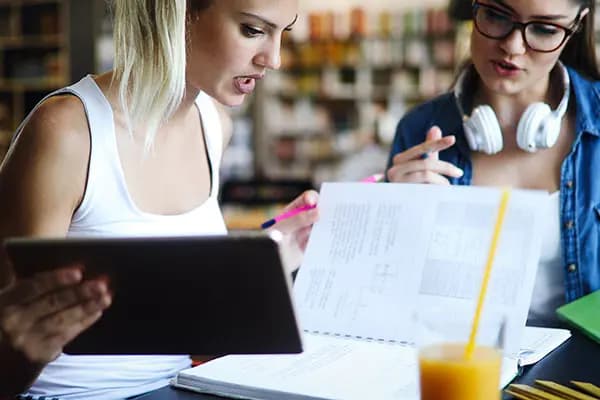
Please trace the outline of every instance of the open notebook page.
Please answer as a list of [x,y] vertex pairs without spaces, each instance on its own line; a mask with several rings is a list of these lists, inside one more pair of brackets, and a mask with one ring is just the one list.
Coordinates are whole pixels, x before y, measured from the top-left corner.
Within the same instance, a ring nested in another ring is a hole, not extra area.
[[[472,315],[492,234],[501,192],[497,189],[476,187],[448,187],[432,185],[338,183],[326,183],[322,186],[319,204],[320,220],[314,225],[304,259],[296,280],[294,291],[300,322],[305,330],[400,342],[413,341],[411,318],[417,304],[419,309],[444,307],[449,315]],[[510,352],[517,352],[530,301],[540,248],[540,218],[547,196],[544,192],[526,191],[513,191],[499,245],[486,309],[507,318],[506,344]]]
[[[470,316],[474,314],[476,302],[478,298],[485,265],[488,256],[493,227],[497,214],[497,205],[489,202],[488,192],[474,191],[467,200],[457,192],[453,191],[436,205],[433,231],[429,241],[419,292],[418,310],[439,309],[452,316]],[[541,232],[543,212],[548,203],[549,198],[546,192],[513,191],[510,200],[494,261],[483,314],[483,321],[478,336],[482,344],[493,344],[498,341],[497,326],[502,320],[505,324],[503,341],[505,351],[516,356],[523,334],[534,285],[541,247]]]
[[[178,387],[235,398],[272,400],[287,399],[356,399],[375,398],[383,400],[418,400],[417,352],[413,347],[387,343],[366,341],[306,333],[304,342],[305,350],[301,355],[270,355],[228,356],[180,372],[172,384]],[[531,357],[520,361],[524,365],[544,356],[570,336],[568,330],[526,327],[523,339],[522,355]],[[504,388],[517,374],[517,363],[515,359],[504,358],[499,385]]]
[[[418,400],[418,370],[416,349],[410,347],[387,343],[371,342],[309,334],[305,336],[305,351],[299,355],[243,356],[229,356],[180,372],[173,384],[178,387],[236,398],[269,400],[290,399],[343,399]],[[501,388],[509,383],[517,373],[517,366],[515,360],[505,359],[503,366],[501,380]]]
[[524,331],[519,352],[519,365],[524,366],[536,363],[564,342],[571,337],[571,331],[564,329],[538,327],[531,327],[527,326]]
[[[319,220],[313,227],[302,265],[296,278],[294,289],[295,299],[301,325],[307,330],[343,334],[359,337],[400,341],[407,341],[406,333],[410,328],[411,313],[417,297],[422,267],[426,253],[426,241],[414,239],[429,236],[433,222],[433,213],[422,211],[431,208],[399,196],[395,185],[381,184],[372,185],[360,184],[323,184],[319,202]],[[423,191],[421,187],[414,186],[415,193]]]

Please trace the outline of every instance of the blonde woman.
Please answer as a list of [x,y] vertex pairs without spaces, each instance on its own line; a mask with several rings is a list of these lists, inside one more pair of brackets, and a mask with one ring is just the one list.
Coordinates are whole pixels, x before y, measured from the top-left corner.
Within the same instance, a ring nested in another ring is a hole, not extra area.
[[[218,234],[226,231],[217,200],[220,156],[228,140],[216,102],[230,106],[241,104],[267,70],[278,68],[281,36],[294,25],[298,0],[114,0],[116,57],[114,71],[100,76],[90,76],[42,101],[18,130],[11,149],[0,171],[0,236],[38,236],[99,235],[104,236]],[[167,384],[169,378],[190,364],[189,357],[175,356],[141,357],[137,356],[89,357],[60,355],[64,345],[95,322],[112,301],[103,281],[82,282],[78,266],[68,266],[57,272],[40,275],[29,281],[16,280],[5,257],[0,259],[0,396],[21,394],[25,396],[66,399],[111,399],[132,397]],[[315,209],[286,220],[278,228],[303,247],[317,214]],[[316,203],[316,192],[306,192],[288,207]]]

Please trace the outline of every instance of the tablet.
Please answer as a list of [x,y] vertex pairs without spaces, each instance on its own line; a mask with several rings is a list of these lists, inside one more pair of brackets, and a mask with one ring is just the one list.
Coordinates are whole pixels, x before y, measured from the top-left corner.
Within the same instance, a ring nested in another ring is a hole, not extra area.
[[63,351],[68,354],[194,354],[201,355],[297,353],[302,351],[301,336],[293,306],[290,277],[283,268],[277,243],[266,235],[237,235],[229,236],[150,238],[37,239],[27,238],[10,238],[4,244],[18,276],[25,278],[35,273],[78,262],[85,264],[84,278],[103,275],[109,278],[113,301],[99,321],[68,344]]

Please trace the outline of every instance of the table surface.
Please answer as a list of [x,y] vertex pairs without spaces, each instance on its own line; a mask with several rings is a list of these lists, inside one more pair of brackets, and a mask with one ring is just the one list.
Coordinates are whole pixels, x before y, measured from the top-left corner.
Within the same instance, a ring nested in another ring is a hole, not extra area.
[[[566,385],[572,380],[590,382],[600,386],[600,345],[574,330],[572,337],[539,362],[532,366],[525,367],[521,376],[515,379],[514,383],[532,384],[537,379],[551,380]],[[215,396],[198,394],[186,391],[165,387],[136,398],[136,400],[213,400],[222,398]],[[503,399],[512,399],[512,396],[505,395]]]

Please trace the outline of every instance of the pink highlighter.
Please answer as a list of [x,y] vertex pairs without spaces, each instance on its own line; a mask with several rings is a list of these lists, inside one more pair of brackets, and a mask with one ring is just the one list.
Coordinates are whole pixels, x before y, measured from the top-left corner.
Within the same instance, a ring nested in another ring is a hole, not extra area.
[[367,183],[375,183],[383,181],[384,175],[383,173],[379,173],[372,175],[365,178],[360,181],[360,182]]
[[[302,212],[310,210],[316,208],[316,204],[311,205],[304,205],[291,210],[280,214],[273,218],[268,220],[261,224],[261,229],[266,229],[274,225],[278,222],[285,219],[292,217]],[[384,176],[383,174],[379,173],[380,174],[375,174],[361,180],[361,182],[368,183],[376,183],[382,181]]]
[[304,205],[283,213],[278,215],[275,217],[263,223],[261,226],[262,229],[266,229],[272,226],[278,222],[285,219],[292,217],[302,212],[316,208],[316,204],[311,205]]

